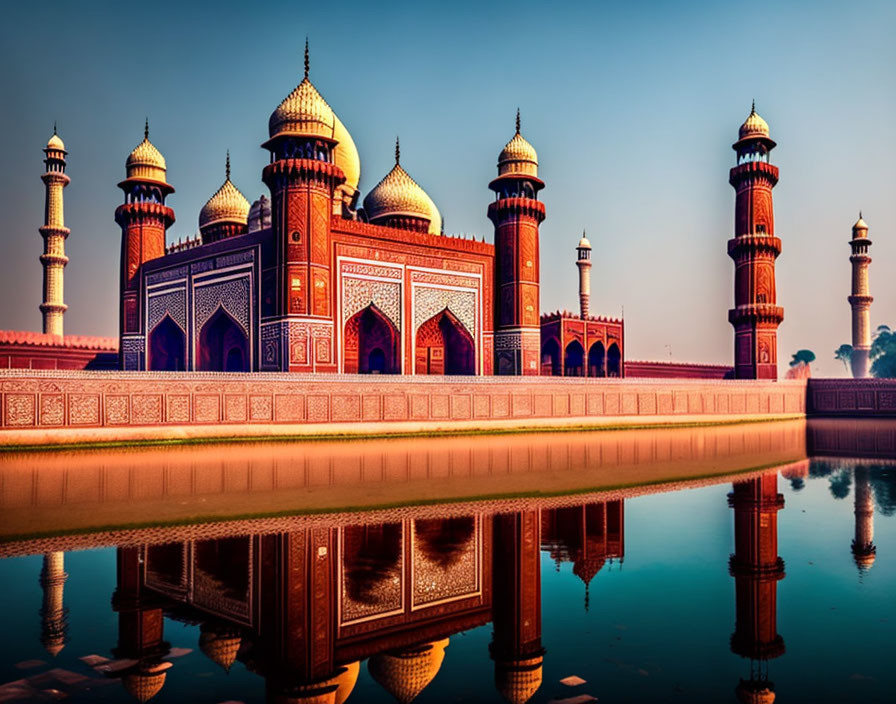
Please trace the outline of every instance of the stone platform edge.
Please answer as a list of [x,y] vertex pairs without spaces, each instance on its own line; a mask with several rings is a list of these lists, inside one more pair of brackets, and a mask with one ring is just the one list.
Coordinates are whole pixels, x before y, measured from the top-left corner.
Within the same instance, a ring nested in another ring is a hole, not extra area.
[[341,375],[321,375],[58,371],[0,370],[0,448],[91,444],[168,442],[247,438],[368,436],[684,425],[782,419],[806,416],[806,381],[643,380],[536,377],[364,377]]

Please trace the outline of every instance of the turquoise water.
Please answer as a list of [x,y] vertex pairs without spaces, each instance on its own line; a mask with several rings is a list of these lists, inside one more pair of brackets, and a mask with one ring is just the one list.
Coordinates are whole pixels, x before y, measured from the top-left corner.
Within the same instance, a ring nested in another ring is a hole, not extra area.
[[[64,627],[52,605],[42,607],[42,554],[0,559],[2,643],[0,647],[0,701],[135,701],[124,685],[129,672],[162,681],[151,702],[339,701],[348,691],[331,677],[349,662],[361,662],[348,702],[441,702],[501,702],[498,686],[514,701],[546,702],[590,695],[602,702],[648,701],[731,702],[747,700],[742,679],[775,693],[777,702],[890,701],[896,680],[891,642],[896,622],[896,469],[866,461],[806,462],[807,472],[753,479],[742,488],[777,487],[785,503],[779,511],[757,503],[729,506],[730,483],[589,505],[540,506],[518,514],[460,516],[446,521],[401,516],[391,526],[352,524],[350,517],[269,535],[175,544],[164,550],[146,545],[65,552]],[[874,565],[860,568],[852,549],[857,509],[873,505]],[[740,627],[757,653],[770,628],[784,642],[752,660],[732,652],[732,634]],[[750,547],[745,556],[755,570],[743,579],[738,623],[736,582],[728,566],[737,539]],[[231,643],[229,671],[200,649],[204,630]],[[785,566],[783,579],[769,578],[775,555],[762,554],[774,541]],[[136,588],[116,565],[131,555]],[[246,607],[225,609],[208,594],[232,598]],[[44,645],[65,641],[62,651],[51,657]],[[187,594],[159,583],[188,582]],[[162,618],[162,639],[153,631],[154,615]],[[102,657],[98,670],[81,658]],[[572,675],[585,681],[577,685],[560,682]],[[507,687],[509,670],[519,687]],[[243,614],[231,621],[222,612]]]

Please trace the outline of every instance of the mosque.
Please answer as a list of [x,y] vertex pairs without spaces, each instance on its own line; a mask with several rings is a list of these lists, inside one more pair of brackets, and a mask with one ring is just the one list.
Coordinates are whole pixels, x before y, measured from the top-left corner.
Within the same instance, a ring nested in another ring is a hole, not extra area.
[[114,214],[122,233],[120,320],[120,361],[124,370],[260,371],[400,374],[621,376],[623,372],[623,321],[588,315],[590,244],[583,236],[577,249],[581,280],[581,314],[540,315],[539,226],[545,217],[536,149],[522,136],[517,115],[516,131],[499,154],[488,215],[495,228],[494,242],[446,235],[435,202],[403,167],[397,141],[394,167],[362,200],[358,187],[362,164],[349,131],[309,79],[306,48],[305,77],[270,115],[268,140],[262,145],[271,154],[261,178],[271,191],[251,204],[231,180],[228,156],[224,182],[199,211],[199,237],[166,247],[166,231],[176,219],[166,199],[175,189],[168,183],[165,159],[148,136],[127,157],[123,201]]

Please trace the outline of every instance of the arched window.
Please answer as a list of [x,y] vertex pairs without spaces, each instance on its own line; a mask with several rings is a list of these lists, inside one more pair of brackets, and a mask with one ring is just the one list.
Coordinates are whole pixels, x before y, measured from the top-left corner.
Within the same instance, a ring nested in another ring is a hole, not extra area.
[[584,349],[579,341],[574,340],[566,346],[564,358],[564,376],[585,376],[584,359]]
[[591,346],[588,355],[588,376],[595,377],[602,377],[606,376],[606,354],[604,346],[602,342],[599,341]]
[[199,336],[198,365],[199,370],[206,371],[249,372],[249,344],[247,336],[243,329],[223,307],[219,308],[203,326]]
[[475,350],[473,338],[461,322],[446,308],[419,326],[416,337],[416,349],[415,372],[421,374],[475,375]]
[[559,341],[555,338],[551,337],[542,345],[542,367],[541,374],[544,376],[561,376],[562,370]]
[[346,324],[344,339],[345,373],[380,374],[400,374],[399,341],[400,337],[394,325],[373,303],[352,316]]
[[617,343],[612,343],[607,351],[607,375],[611,377],[621,377],[622,366],[621,353]]
[[163,318],[152,330],[149,337],[149,360],[148,369],[154,371],[182,371],[186,369],[185,357],[186,345],[186,340],[184,332],[167,313]]

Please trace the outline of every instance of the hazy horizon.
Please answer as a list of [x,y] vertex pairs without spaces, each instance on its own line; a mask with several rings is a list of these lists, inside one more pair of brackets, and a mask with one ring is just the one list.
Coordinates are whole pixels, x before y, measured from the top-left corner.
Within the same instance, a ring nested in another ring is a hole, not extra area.
[[547,217],[541,228],[542,311],[578,308],[574,247],[585,228],[594,248],[591,313],[618,317],[625,309],[627,358],[731,364],[733,332],[726,318],[733,299],[733,266],[725,247],[733,232],[734,191],[726,181],[735,156],[730,147],[753,99],[779,145],[771,157],[782,173],[775,195],[776,232],[784,244],[777,268],[778,300],[786,315],[778,334],[781,373],[797,348],[815,351],[817,375],[843,375],[833,350],[850,339],[848,239],[860,208],[871,230],[871,323],[896,325],[896,287],[887,275],[896,260],[896,177],[890,162],[896,152],[892,115],[896,113],[895,47],[896,3],[880,2],[625,3],[450,3],[342,3],[330,6],[300,2],[190,4],[161,1],[147,7],[52,2],[9,6],[0,35],[5,109],[0,112],[4,168],[0,174],[4,256],[0,261],[0,329],[40,330],[43,149],[55,122],[69,152],[65,196],[66,246],[65,333],[117,336],[120,231],[113,220],[127,155],[142,138],[144,116],[149,118],[151,140],[166,157],[176,219],[168,241],[195,234],[199,209],[223,182],[225,149],[231,152],[233,181],[251,201],[267,190],[260,181],[268,116],[301,79],[304,37],[311,41],[311,79],[348,128],[360,152],[362,197],[391,169],[395,134],[402,138],[402,164],[439,206],[447,232],[494,239],[486,213],[498,152],[512,135],[515,110],[522,111],[522,132],[538,151]]

